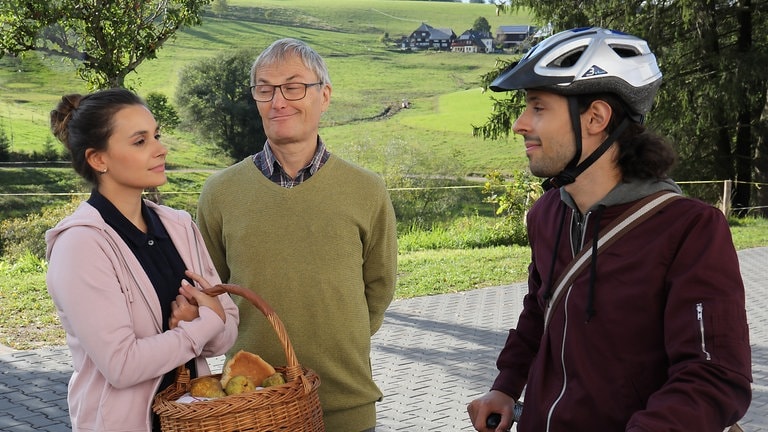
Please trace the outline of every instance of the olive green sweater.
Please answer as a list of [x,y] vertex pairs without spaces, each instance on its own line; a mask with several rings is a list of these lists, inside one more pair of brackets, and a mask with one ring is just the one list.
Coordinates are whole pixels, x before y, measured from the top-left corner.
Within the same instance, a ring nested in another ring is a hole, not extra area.
[[[383,396],[372,378],[370,359],[371,336],[378,330],[394,293],[396,275],[397,241],[394,211],[383,180],[375,174],[333,156],[310,178],[293,188],[282,187],[268,180],[255,165],[250,157],[210,177],[203,187],[198,208],[197,222],[222,280],[254,290],[272,306],[284,324],[300,364],[317,372],[321,379],[319,393],[327,431],[332,432],[357,432],[375,426],[375,402]],[[228,356],[241,349],[258,354],[276,367],[287,364],[284,352],[272,327],[256,308],[241,298],[235,298],[240,310],[239,336]]]

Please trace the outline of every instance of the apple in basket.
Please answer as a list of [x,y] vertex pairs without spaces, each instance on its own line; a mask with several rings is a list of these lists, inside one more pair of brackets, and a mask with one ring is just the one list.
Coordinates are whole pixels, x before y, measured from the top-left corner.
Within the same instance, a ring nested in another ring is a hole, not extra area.
[[236,375],[231,378],[228,382],[224,390],[227,395],[233,395],[245,393],[256,390],[256,385],[253,380],[249,377],[245,375]]
[[207,398],[217,398],[227,396],[223,388],[222,388],[220,380],[216,377],[212,376],[203,376],[190,381],[190,388],[189,392],[191,396]]
[[277,372],[266,379],[262,382],[262,387],[268,387],[285,384],[286,382],[285,376],[281,372]]

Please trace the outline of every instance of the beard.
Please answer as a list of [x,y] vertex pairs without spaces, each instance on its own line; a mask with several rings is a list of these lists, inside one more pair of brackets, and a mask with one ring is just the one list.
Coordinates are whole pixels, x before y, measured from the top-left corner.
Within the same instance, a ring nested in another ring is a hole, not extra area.
[[564,170],[575,156],[575,149],[571,146],[564,146],[558,143],[545,151],[543,146],[536,151],[527,155],[529,162],[529,168],[532,174],[538,177],[545,178],[556,176]]

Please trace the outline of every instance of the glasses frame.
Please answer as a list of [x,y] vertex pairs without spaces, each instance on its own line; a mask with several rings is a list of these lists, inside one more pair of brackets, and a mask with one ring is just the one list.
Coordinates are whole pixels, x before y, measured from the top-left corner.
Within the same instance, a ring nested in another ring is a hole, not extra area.
[[[274,98],[277,89],[279,88],[282,96],[285,100],[290,101],[296,101],[304,99],[306,96],[308,87],[311,87],[325,84],[321,81],[312,83],[292,82],[277,85],[259,84],[250,86],[249,88],[253,99],[257,102],[271,102]],[[283,90],[283,86],[288,85],[304,85],[304,92],[302,96],[298,98],[290,98],[286,96]],[[267,86],[272,87],[272,94],[270,98],[266,100],[261,100],[257,99],[253,89],[259,86]]]

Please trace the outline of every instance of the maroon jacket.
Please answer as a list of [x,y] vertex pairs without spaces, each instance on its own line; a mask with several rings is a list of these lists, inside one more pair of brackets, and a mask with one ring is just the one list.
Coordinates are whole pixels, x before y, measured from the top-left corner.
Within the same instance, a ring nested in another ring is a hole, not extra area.
[[[571,431],[718,431],[742,418],[751,402],[751,359],[743,284],[727,221],[719,210],[693,199],[675,200],[598,255],[593,284],[589,267],[582,271],[555,308],[545,334],[543,322],[546,293],[573,256],[571,237],[573,210],[562,201],[560,190],[551,190],[538,200],[528,215],[528,228],[533,257],[529,270],[529,291],[516,329],[512,329],[497,362],[500,372],[492,387],[518,399],[527,383],[523,413],[518,432]],[[592,240],[596,223],[603,228],[641,197],[633,184],[622,184],[603,201],[607,206],[600,211],[594,209],[584,216],[584,244]],[[613,205],[609,201],[625,201],[629,193],[631,201]],[[557,231],[562,226],[556,255]],[[647,196],[648,184],[641,188]],[[563,199],[571,198],[562,190]]]

